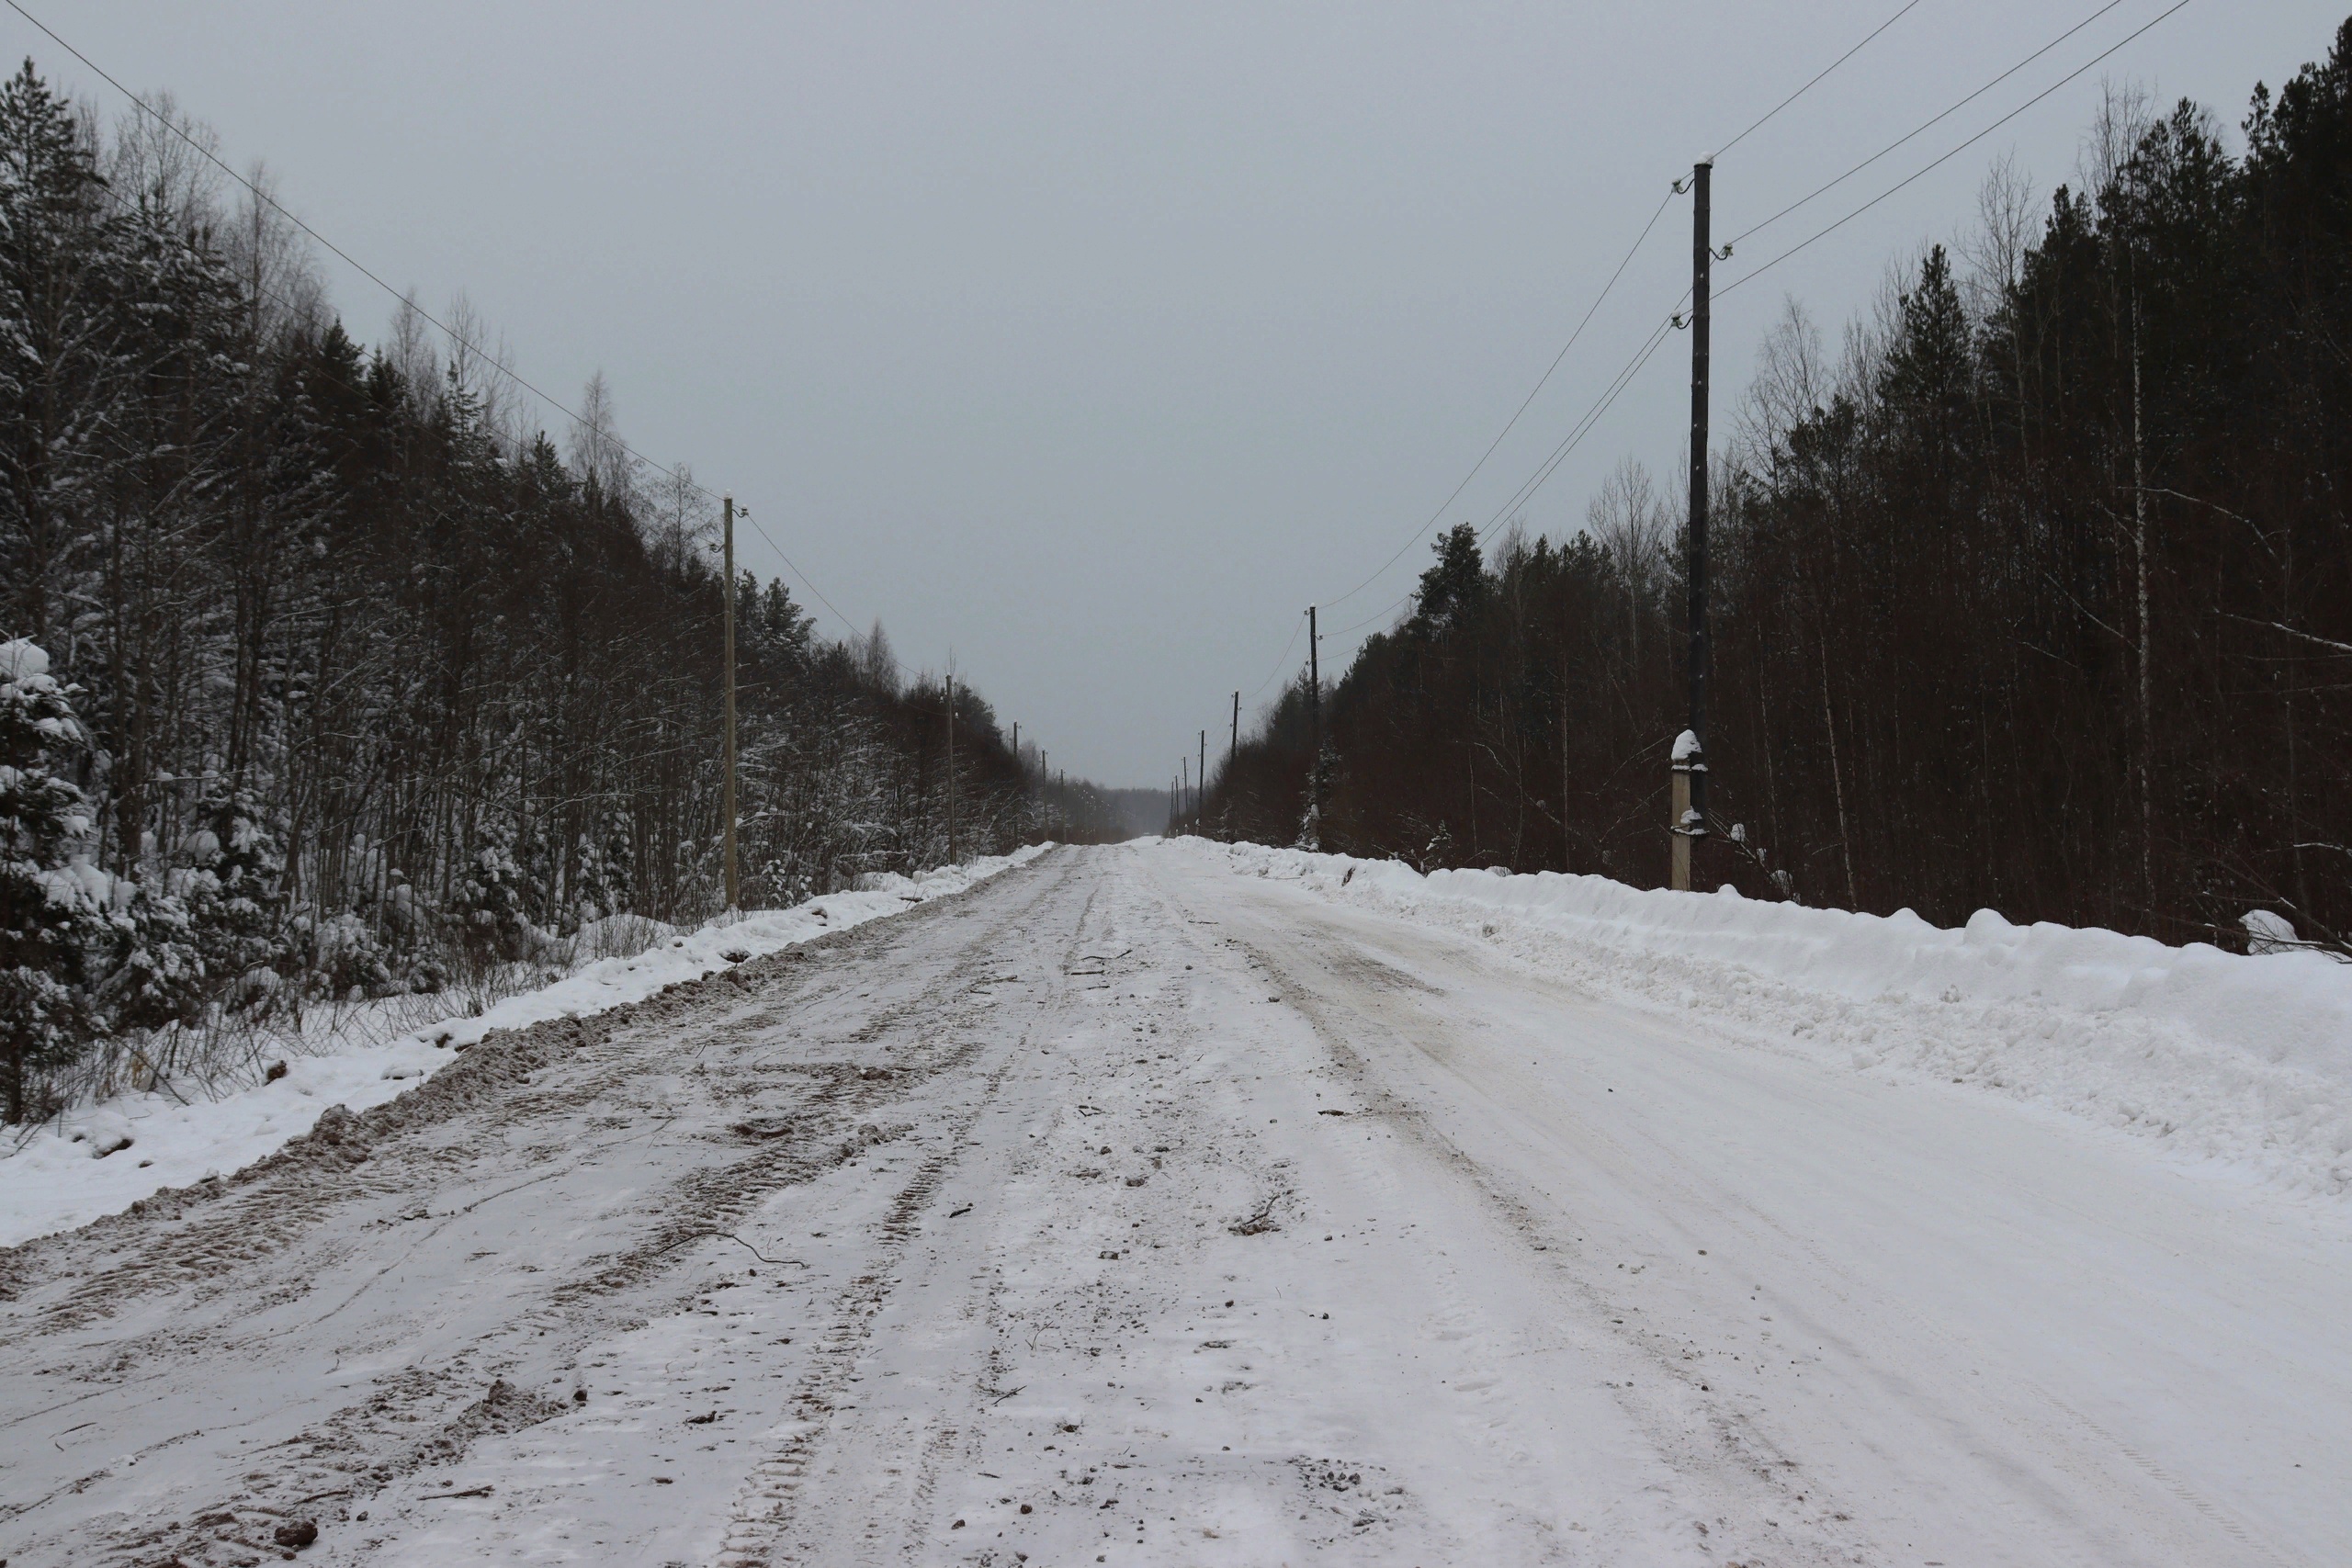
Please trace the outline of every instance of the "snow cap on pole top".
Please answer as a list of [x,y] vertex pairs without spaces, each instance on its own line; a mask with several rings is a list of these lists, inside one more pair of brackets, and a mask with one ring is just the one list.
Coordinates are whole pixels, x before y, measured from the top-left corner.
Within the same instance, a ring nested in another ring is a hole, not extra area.
[[1671,760],[1678,762],[1685,761],[1702,751],[1701,742],[1693,731],[1686,729],[1676,738],[1672,748]]
[[1711,168],[1714,159],[1714,154],[1711,152],[1701,153],[1694,161],[1694,167],[1707,167]]

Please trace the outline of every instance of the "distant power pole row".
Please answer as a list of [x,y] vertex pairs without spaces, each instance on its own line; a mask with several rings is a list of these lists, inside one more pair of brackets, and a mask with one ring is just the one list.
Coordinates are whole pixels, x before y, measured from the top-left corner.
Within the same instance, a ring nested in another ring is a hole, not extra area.
[[[1690,313],[1674,323],[1690,327],[1692,346],[1689,474],[1687,725],[1671,748],[1671,887],[1691,890],[1707,838],[1706,696],[1710,658],[1709,628],[1708,477],[1711,263],[1729,255],[1730,246],[1717,254],[1711,236],[1712,154],[1696,161],[1688,182],[1675,187],[1693,196],[1692,288]],[[1303,843],[1319,849],[1326,780],[1319,662],[1318,606],[1307,607],[1310,746]],[[1227,819],[1228,828],[1238,749],[1240,693],[1234,693],[1227,773]],[[1200,804],[1206,785],[1204,729],[1199,741],[1199,784],[1191,817],[1196,831],[1202,827]],[[1183,769],[1171,785],[1171,819],[1185,821]],[[1562,756],[1565,801],[1566,745],[1564,695]]]

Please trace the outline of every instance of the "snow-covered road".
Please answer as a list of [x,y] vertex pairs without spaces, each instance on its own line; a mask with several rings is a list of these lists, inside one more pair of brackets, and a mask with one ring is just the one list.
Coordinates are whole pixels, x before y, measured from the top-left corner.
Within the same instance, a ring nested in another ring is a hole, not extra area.
[[415,1093],[320,1130],[258,1168],[0,1256],[0,1557],[11,1563],[251,1563],[288,1552],[352,1563],[2339,1563],[2352,1560],[2352,1236],[2344,1205],[2172,1160],[2150,1145],[1973,1089],[1836,1069],[1565,987],[1475,941],[1236,872],[1217,854],[1149,846],[1057,852],[963,893],[601,1015],[492,1037]]

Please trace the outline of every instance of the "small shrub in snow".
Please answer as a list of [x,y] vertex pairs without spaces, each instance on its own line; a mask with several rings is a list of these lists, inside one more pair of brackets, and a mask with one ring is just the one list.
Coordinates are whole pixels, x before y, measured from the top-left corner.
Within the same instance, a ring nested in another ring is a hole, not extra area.
[[2247,933],[2248,953],[2257,955],[2301,950],[2304,945],[2292,924],[2284,918],[2269,910],[2257,909],[2247,912],[2241,920]]

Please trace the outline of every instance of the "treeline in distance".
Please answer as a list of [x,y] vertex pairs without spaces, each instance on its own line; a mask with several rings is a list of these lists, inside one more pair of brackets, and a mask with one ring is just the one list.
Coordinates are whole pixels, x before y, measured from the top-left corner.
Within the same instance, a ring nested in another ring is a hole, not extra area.
[[[601,377],[560,446],[538,429],[461,299],[446,354],[412,308],[379,349],[362,348],[329,310],[298,231],[264,201],[226,198],[213,168],[155,117],[135,114],[107,129],[58,96],[28,63],[0,92],[0,1107],[11,1122],[46,1111],[51,1080],[100,1034],[298,1007],[307,998],[430,989],[617,913],[698,921],[720,902],[721,595],[713,502],[684,470],[652,471],[622,449]],[[1121,836],[1118,814],[1091,784],[1045,785],[1035,750],[1015,760],[986,700],[956,682],[952,799],[946,683],[902,677],[882,631],[827,641],[780,581],[738,581],[743,901],[786,904],[877,871],[917,871],[957,855],[1006,851],[1025,840]]]
[[[1793,301],[1770,337],[1713,481],[1710,885],[1954,923],[1976,910],[2242,944],[2249,908],[2267,909],[2320,943],[2352,947],[2352,22],[2324,61],[2255,97],[2235,154],[2211,112],[2187,101],[2159,117],[2130,91],[2111,91],[2088,142],[2086,179],[2041,200],[2012,165],[1993,171],[1967,239],[1913,257],[1833,349]],[[1325,697],[1323,847],[1432,864],[1585,871],[1655,886],[1667,878],[1668,747],[1684,724],[1684,508],[1630,462],[1592,499],[1587,528],[1566,539],[1447,533],[1404,621],[1370,639]],[[1310,758],[1308,694],[1302,676],[1206,793],[1203,829],[1284,843],[1300,836]]]

